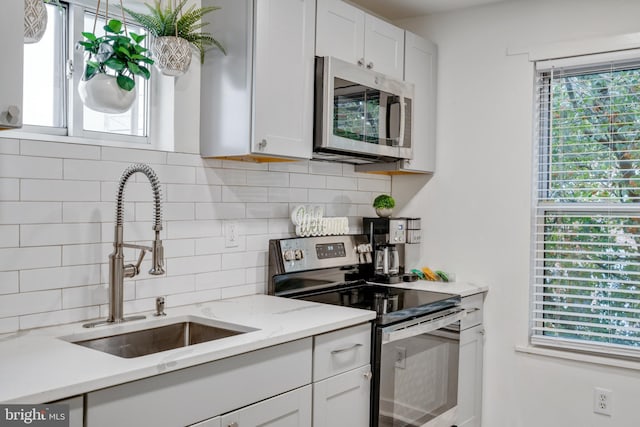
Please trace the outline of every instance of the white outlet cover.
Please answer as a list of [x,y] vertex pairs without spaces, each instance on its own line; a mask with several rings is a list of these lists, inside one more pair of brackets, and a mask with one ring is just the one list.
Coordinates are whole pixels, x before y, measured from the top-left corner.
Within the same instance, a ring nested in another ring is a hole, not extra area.
[[594,388],[593,411],[595,413],[610,416],[612,415],[612,390],[611,390],[598,387]]

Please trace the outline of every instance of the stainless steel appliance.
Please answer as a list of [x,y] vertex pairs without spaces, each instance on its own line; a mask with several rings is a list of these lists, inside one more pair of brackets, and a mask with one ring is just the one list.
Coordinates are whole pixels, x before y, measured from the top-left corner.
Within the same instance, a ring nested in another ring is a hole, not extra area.
[[271,240],[269,246],[269,294],[318,302],[374,310],[378,313],[373,330],[371,363],[373,368],[371,407],[371,426],[421,426],[457,405],[457,383],[459,340],[455,328],[466,313],[460,306],[460,296],[409,288],[398,285],[375,284],[364,279],[363,271],[370,271],[372,262],[371,246],[367,235],[294,238]]
[[413,85],[332,57],[316,57],[315,97],[314,158],[358,164],[393,161],[412,158],[412,111]]

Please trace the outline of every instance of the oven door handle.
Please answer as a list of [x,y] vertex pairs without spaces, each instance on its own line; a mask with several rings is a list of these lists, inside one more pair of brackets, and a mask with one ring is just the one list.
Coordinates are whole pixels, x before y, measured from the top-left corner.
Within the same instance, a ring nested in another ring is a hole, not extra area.
[[467,314],[465,310],[460,308],[452,312],[443,316],[427,320],[421,321],[419,319],[413,320],[404,324],[390,326],[390,327],[382,329],[382,344],[385,344],[403,339],[435,331],[463,319]]

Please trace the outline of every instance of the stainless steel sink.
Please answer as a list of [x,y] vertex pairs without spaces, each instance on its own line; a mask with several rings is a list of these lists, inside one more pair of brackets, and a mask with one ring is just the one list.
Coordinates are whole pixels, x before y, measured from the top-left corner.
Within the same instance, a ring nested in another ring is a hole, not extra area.
[[247,330],[237,330],[203,324],[192,321],[186,321],[140,330],[72,342],[76,344],[125,358],[133,358],[220,339],[246,333]]

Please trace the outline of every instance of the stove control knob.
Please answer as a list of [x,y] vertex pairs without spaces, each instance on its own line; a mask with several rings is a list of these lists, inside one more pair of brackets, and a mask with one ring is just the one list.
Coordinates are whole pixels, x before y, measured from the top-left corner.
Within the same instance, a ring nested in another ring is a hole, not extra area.
[[300,260],[304,258],[304,254],[302,250],[300,249],[296,249],[294,253],[295,254],[295,258],[296,260]]
[[285,250],[283,254],[283,257],[284,261],[291,261],[295,260],[294,250]]

